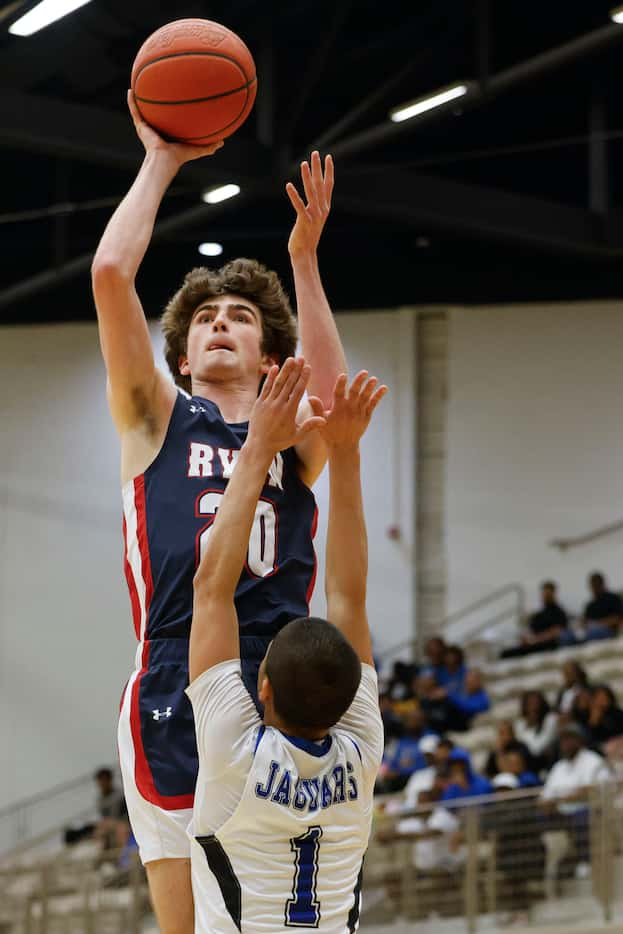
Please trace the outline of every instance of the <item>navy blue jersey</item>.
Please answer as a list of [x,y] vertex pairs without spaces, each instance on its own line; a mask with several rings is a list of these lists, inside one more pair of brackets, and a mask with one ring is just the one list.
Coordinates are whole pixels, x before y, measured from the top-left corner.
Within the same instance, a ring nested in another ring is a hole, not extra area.
[[[248,430],[248,423],[227,424],[213,401],[178,393],[162,449],[146,471],[124,486],[125,571],[130,593],[135,630],[138,641],[137,666],[143,674],[133,682],[132,729],[137,754],[136,777],[144,797],[168,807],[188,806],[196,772],[196,752],[191,710],[186,697],[188,644],[192,617],[193,577],[210,533],[210,528]],[[257,506],[245,564],[236,591],[236,608],[240,625],[241,655],[246,684],[254,695],[257,669],[269,640],[290,620],[307,614],[317,566],[313,544],[317,513],[313,492],[299,479],[296,452],[291,448],[276,455]]]

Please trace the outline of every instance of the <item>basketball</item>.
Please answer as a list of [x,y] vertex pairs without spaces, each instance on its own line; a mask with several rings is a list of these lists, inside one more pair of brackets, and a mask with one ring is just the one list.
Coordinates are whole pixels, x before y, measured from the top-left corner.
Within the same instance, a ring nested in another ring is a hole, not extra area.
[[198,145],[203,145],[231,136],[247,118],[254,104],[257,87],[255,63],[247,46],[234,32],[215,22],[201,19],[181,19],[159,28],[142,44],[133,64],[130,84],[142,118],[166,139]]

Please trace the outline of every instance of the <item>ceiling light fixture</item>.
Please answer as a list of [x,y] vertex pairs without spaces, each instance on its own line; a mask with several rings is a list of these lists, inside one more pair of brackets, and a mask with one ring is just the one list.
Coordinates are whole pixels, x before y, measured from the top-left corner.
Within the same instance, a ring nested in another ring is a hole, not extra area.
[[226,200],[239,194],[241,189],[237,184],[227,184],[202,192],[202,200],[207,203],[214,204]]
[[220,256],[223,252],[223,248],[222,244],[214,242],[204,242],[199,245],[198,249],[199,253],[205,256]]
[[391,110],[389,115],[392,122],[400,122],[405,121],[425,112],[433,109],[465,95],[468,90],[468,84],[458,84],[439,91],[434,94],[419,99]]
[[89,2],[91,0],[43,0],[9,26],[9,33],[23,37],[31,35]]
[[619,24],[623,24],[623,4],[610,10],[609,15],[613,22]]

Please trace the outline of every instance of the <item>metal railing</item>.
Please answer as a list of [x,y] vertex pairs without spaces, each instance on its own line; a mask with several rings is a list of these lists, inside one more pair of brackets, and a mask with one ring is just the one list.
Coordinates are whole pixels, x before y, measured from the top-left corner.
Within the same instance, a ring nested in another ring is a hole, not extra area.
[[365,865],[363,928],[366,922],[365,901],[376,904],[374,924],[392,924],[400,917],[411,923],[441,917],[464,921],[469,934],[506,919],[545,927],[553,925],[585,932],[613,919],[623,919],[623,904],[619,895],[623,873],[623,784],[616,780],[591,788],[585,799],[572,805],[544,801],[538,788],[420,806],[414,811],[388,814],[400,799],[397,795],[377,802],[373,833]]
[[549,545],[563,551],[592,542],[599,539],[623,530],[623,520],[619,520],[578,536],[563,538],[557,538],[550,541]]
[[[502,625],[510,623],[514,626],[518,627],[525,615],[525,589],[520,583],[512,582],[487,594],[481,598],[450,614],[438,623],[437,627],[433,627],[436,634],[442,635],[446,639],[459,642],[463,645],[467,645],[485,632],[489,637],[494,629],[498,631]],[[413,637],[379,653],[379,661],[385,662],[398,657],[405,652],[413,653],[417,646],[417,640]],[[490,609],[495,605],[510,600],[510,604],[494,612]],[[483,619],[482,612],[486,610],[494,613],[492,615],[486,614]]]
[[0,854],[28,845],[31,840],[44,836],[62,825],[84,816],[86,812],[94,812],[94,802],[95,792],[92,771],[75,779],[60,784],[40,793],[21,800],[0,809]]

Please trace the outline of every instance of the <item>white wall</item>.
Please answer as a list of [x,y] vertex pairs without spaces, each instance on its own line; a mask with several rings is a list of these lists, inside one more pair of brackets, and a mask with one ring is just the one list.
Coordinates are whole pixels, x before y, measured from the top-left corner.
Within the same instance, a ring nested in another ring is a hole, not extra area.
[[[105,378],[94,324],[0,329],[0,745],[3,762],[0,778],[0,807],[115,760],[115,727],[118,699],[133,662],[134,642],[127,592],[123,576],[118,444],[105,402]],[[338,316],[352,372],[364,366],[390,384],[393,394],[383,401],[364,446],[364,478],[370,535],[370,615],[379,649],[408,638],[411,618],[409,559],[404,546],[387,540],[386,529],[400,519],[408,538],[411,529],[409,472],[412,464],[410,315],[387,312]],[[318,487],[321,521],[317,541],[320,564],[314,611],[322,614],[322,565],[326,519],[326,480],[323,476]],[[154,344],[162,345],[154,324]]]
[[623,388],[623,303],[603,303],[458,309],[451,313],[450,338],[447,483],[448,611],[455,611],[500,585],[516,580],[527,586],[530,605],[537,600],[539,582],[547,576],[559,580],[561,601],[570,609],[578,612],[587,598],[586,574],[596,568],[604,571],[615,588],[623,589],[623,533],[562,553],[548,546],[550,539],[579,535],[623,517]]

